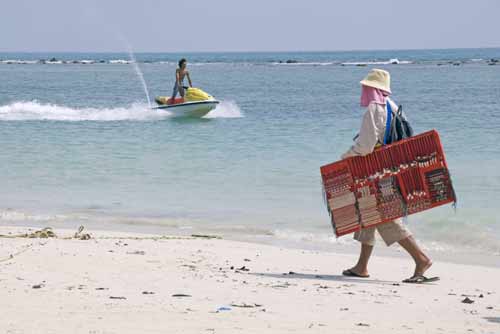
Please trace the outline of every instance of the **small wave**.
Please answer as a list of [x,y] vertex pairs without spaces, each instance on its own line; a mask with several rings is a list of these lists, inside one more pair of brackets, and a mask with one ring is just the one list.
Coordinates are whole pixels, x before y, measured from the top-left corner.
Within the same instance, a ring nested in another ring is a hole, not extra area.
[[116,121],[129,120],[146,121],[163,119],[170,116],[170,112],[150,109],[147,104],[141,103],[135,103],[127,107],[109,108],[75,108],[53,104],[45,104],[34,101],[29,102],[23,101],[19,101],[8,105],[0,106],[0,121],[7,121],[45,120],[64,121]]
[[0,221],[5,222],[39,222],[58,221],[62,221],[68,218],[64,215],[60,215],[56,214],[57,215],[43,214],[36,214],[19,211],[11,209],[4,210],[0,210]]
[[487,254],[495,254],[500,255],[500,244],[498,240],[500,232],[493,212],[489,213],[484,210],[480,211],[472,209],[465,209],[460,209],[460,213],[456,215],[448,215],[445,211],[441,210],[430,214],[429,212],[420,214],[420,218],[416,218],[426,223],[424,224],[417,223],[412,225],[410,221],[412,231],[416,231],[416,235],[427,241],[429,248],[439,250],[439,246],[449,247],[453,247],[459,250],[473,250],[483,252]]
[[294,229],[277,229],[273,231],[273,234],[277,239],[284,240],[296,243],[306,243],[304,244],[312,243],[317,244],[321,243],[326,244],[354,245],[355,243],[354,239],[350,238],[336,238],[330,231],[329,229],[327,233],[321,232],[310,232],[302,231]]
[[338,63],[332,62],[274,62],[270,64],[272,65],[285,66],[326,66],[335,65]]
[[79,64],[83,65],[100,64],[106,64],[104,63],[113,64],[129,64],[134,63],[129,60],[117,59],[113,59],[108,61],[104,60],[89,59],[63,60],[46,60],[42,59],[38,60],[9,59],[4,60],[0,60],[0,64],[12,65],[35,64],[60,65],[66,65]]
[[219,62],[215,62],[215,61],[213,62],[193,62],[189,63],[189,66],[198,66],[215,65],[224,65],[229,63]]
[[16,64],[16,65],[23,64],[36,64],[40,61],[34,60],[20,60],[12,59],[10,60],[1,60],[0,63],[3,64],[9,64],[7,65]]
[[346,66],[358,66],[377,65],[386,65],[409,64],[413,64],[413,62],[404,60],[401,61],[396,58],[385,61],[376,61],[356,62],[345,62],[341,63],[341,65]]
[[244,117],[244,116],[241,110],[237,104],[233,101],[221,101],[221,102],[217,107],[217,108],[212,111],[205,116],[205,118],[239,118]]
[[115,60],[110,60],[109,63],[112,64],[131,64],[132,62],[131,60],[117,59],[113,59]]

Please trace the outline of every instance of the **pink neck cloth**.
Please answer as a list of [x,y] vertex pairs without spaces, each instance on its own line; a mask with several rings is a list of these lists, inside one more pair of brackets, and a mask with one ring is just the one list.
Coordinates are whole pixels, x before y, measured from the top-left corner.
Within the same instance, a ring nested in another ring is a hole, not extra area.
[[368,107],[369,104],[373,102],[377,104],[385,105],[386,103],[386,97],[389,96],[389,93],[383,90],[363,85],[362,84],[362,89],[360,103],[362,107]]

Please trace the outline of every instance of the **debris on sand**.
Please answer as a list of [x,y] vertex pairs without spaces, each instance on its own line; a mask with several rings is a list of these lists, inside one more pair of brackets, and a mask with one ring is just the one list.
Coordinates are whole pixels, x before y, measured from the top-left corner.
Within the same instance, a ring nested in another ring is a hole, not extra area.
[[224,311],[231,311],[231,308],[229,307],[222,306],[224,307],[219,307],[216,312],[217,313]]
[[83,231],[85,227],[83,225],[79,227],[77,232],[74,234],[73,238],[80,240],[89,240],[92,238],[90,234],[88,233],[83,233]]
[[190,236],[194,238],[209,239],[221,239],[223,238],[219,236],[209,235],[197,234],[193,234]]
[[145,251],[135,251],[131,252],[127,252],[127,254],[132,255],[145,255]]
[[252,304],[242,303],[238,304],[234,303],[230,306],[241,308],[256,308],[264,306],[262,304],[258,304],[254,303]]
[[245,267],[247,266],[242,266],[241,268],[237,268],[236,271],[242,271],[247,272],[251,270]]

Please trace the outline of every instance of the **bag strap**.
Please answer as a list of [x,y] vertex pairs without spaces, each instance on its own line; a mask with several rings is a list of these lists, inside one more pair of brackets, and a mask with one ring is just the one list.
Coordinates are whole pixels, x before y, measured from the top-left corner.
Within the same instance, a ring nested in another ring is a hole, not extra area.
[[389,101],[388,98],[386,102],[387,110],[387,119],[383,145],[386,145],[389,139],[390,133],[391,124],[392,120],[392,109]]

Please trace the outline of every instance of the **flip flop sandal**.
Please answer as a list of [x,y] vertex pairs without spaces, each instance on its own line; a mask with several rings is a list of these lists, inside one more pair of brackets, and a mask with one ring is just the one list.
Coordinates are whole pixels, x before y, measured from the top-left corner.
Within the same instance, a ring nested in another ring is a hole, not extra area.
[[350,269],[349,269],[342,271],[342,275],[350,277],[367,278],[371,277],[368,275],[362,275],[358,274]]
[[427,283],[439,281],[441,279],[438,277],[432,277],[428,278],[424,276],[420,275],[419,275],[408,278],[402,281],[403,283],[407,283],[418,284]]

